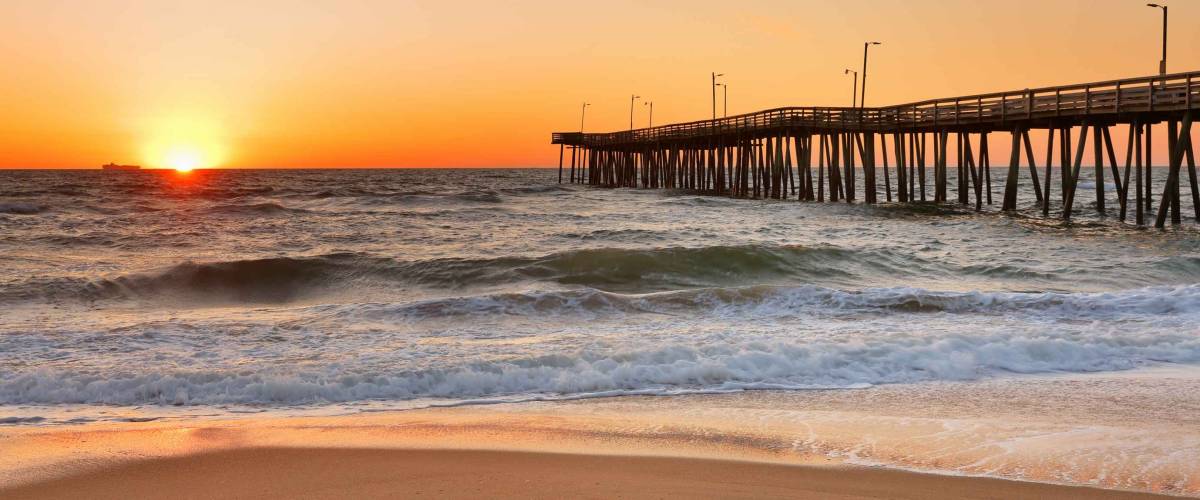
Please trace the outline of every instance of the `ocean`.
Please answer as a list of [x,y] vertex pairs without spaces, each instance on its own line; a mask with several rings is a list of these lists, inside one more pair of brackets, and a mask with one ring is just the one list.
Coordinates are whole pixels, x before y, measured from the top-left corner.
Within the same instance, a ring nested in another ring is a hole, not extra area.
[[995,205],[981,213],[959,205],[858,205],[731,199],[678,191],[591,188],[557,183],[557,171],[536,169],[400,170],[208,170],[191,172],[1,171],[0,179],[0,424],[32,425],[263,413],[335,413],[535,400],[550,401],[624,395],[708,394],[757,390],[855,390],[899,384],[987,381],[1037,374],[1115,372],[1152,366],[1200,364],[1200,237],[1185,193],[1183,226],[1160,231],[1117,222],[1116,188],[1109,185],[1109,217],[1096,216],[1087,179],[1080,188],[1075,221],[1043,220],[1025,190],[1017,215],[998,214],[1001,182],[994,180]]

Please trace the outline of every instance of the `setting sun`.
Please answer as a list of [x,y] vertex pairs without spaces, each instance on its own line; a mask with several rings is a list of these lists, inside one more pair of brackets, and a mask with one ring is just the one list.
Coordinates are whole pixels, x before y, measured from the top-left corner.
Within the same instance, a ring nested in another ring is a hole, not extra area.
[[177,148],[168,152],[165,161],[166,166],[180,172],[188,172],[196,168],[203,166],[201,160],[200,154],[194,149],[186,148]]
[[143,161],[153,168],[166,168],[182,172],[186,172],[196,169],[215,168],[223,165],[226,158],[226,137],[221,120],[193,110],[184,109],[147,117],[140,125],[148,131],[143,143]]

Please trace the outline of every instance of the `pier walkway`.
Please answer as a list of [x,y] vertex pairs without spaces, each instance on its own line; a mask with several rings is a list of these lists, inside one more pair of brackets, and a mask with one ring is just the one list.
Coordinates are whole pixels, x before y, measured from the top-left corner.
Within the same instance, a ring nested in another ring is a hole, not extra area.
[[[1185,162],[1196,221],[1200,221],[1200,202],[1191,137],[1192,118],[1200,108],[1200,71],[948,98],[875,108],[823,107],[786,107],[727,117],[610,133],[554,132],[551,143],[560,145],[559,180],[608,187],[688,189],[708,194],[739,197],[856,202],[860,186],[864,203],[877,203],[881,193],[887,202],[949,202],[950,164],[954,165],[957,203],[973,204],[976,210],[993,203],[989,136],[996,132],[1005,133],[1012,147],[1003,180],[1002,210],[1016,210],[1018,191],[1026,184],[1045,217],[1050,217],[1053,184],[1057,184],[1062,218],[1071,218],[1084,156],[1090,143],[1094,161],[1096,210],[1106,214],[1105,165],[1111,171],[1121,221],[1130,213],[1139,226],[1153,216],[1156,227],[1164,227],[1168,216],[1174,224],[1180,223],[1181,170]],[[1165,122],[1169,148],[1167,178],[1154,206],[1152,186],[1151,126]],[[1109,129],[1123,124],[1129,131],[1123,166],[1119,164]],[[1039,168],[1030,137],[1031,130],[1045,130],[1048,137],[1044,159]],[[1021,154],[1026,160],[1028,180],[1022,183]],[[1052,166],[1057,160],[1060,179],[1052,181]],[[569,164],[564,164],[566,149],[570,150]]]

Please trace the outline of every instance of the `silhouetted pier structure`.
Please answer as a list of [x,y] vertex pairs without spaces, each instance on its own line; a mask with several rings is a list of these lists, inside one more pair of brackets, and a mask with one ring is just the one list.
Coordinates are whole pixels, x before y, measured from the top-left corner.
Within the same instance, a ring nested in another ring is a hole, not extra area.
[[[1111,172],[1122,222],[1132,210],[1136,223],[1145,224],[1148,213],[1156,216],[1155,225],[1164,228],[1168,214],[1174,224],[1180,223],[1180,172],[1185,161],[1196,220],[1200,222],[1200,203],[1190,129],[1200,102],[1200,72],[1185,73],[947,98],[879,108],[786,107],[721,118],[609,133],[553,132],[552,143],[560,145],[559,179],[598,186],[682,189],[733,197],[855,202],[858,198],[856,176],[862,175],[862,202],[877,203],[881,192],[888,202],[949,202],[949,160],[954,156],[956,202],[980,209],[993,203],[989,138],[993,132],[1006,133],[1012,149],[1003,181],[1002,210],[1016,210],[1020,186],[1028,186],[1046,218],[1055,202],[1061,203],[1063,219],[1071,218],[1084,157],[1090,142],[1094,160],[1096,210],[1106,214],[1105,165]],[[1166,122],[1169,150],[1167,179],[1155,209],[1152,182],[1151,125]],[[1123,167],[1119,163],[1109,129],[1120,124],[1130,127]],[[1029,135],[1034,130],[1045,130],[1049,140],[1040,166]],[[1052,163],[1058,162],[1059,180],[1053,182]],[[570,149],[569,163],[564,165],[565,147]],[[1028,170],[1020,167],[1022,153]],[[1057,199],[1051,187],[1058,185]]]

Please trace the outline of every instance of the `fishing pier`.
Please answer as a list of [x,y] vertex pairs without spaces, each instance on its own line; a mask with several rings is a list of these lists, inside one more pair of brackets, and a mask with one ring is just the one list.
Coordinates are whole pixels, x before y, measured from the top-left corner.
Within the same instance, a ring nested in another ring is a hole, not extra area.
[[[1123,222],[1130,214],[1139,226],[1151,219],[1156,227],[1180,223],[1181,170],[1185,163],[1195,219],[1200,222],[1200,205],[1191,132],[1193,117],[1200,108],[1200,73],[1184,73],[938,99],[886,107],[785,107],[733,116],[610,133],[554,132],[551,143],[560,145],[559,181],[606,187],[685,189],[713,195],[823,202],[858,202],[872,204],[881,201],[950,203],[950,165],[954,165],[954,201],[981,210],[994,202],[989,138],[996,132],[1010,142],[1010,158],[996,182],[1004,184],[1000,202],[1003,211],[1017,211],[1019,191],[1023,189],[1047,218],[1053,205],[1060,204],[1062,219],[1071,219],[1084,158],[1090,146],[1095,172],[1095,208],[1101,215],[1114,208]],[[1152,192],[1152,126],[1166,122],[1168,149],[1166,182],[1159,192]],[[1123,165],[1119,163],[1110,130],[1116,126],[1129,127]],[[1030,136],[1043,130],[1047,137],[1044,155],[1037,156]],[[1111,174],[1117,207],[1106,207],[1105,176]]]

